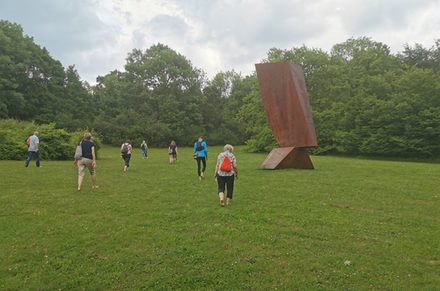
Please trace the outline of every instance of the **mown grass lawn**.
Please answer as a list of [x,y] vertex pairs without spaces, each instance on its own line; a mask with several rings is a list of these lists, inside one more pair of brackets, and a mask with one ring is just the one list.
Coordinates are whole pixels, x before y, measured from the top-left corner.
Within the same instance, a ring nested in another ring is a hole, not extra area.
[[141,160],[139,151],[134,154],[129,172],[124,174],[118,148],[105,147],[101,150],[97,170],[99,189],[91,189],[88,175],[81,193],[76,192],[76,171],[71,162],[42,162],[42,168],[24,167],[24,161],[0,161],[0,290],[66,290],[77,289],[96,290],[152,289],[223,290],[312,289],[341,290],[345,289],[434,290],[440,287],[440,164],[383,161],[333,157],[312,157],[316,170],[288,170],[268,171],[256,170],[266,155],[246,153],[237,149],[240,174],[232,207],[219,208],[213,174],[214,160],[221,147],[211,147],[206,180],[199,182],[190,148],[180,150],[178,165],[168,165],[166,149],[152,149],[148,160]]

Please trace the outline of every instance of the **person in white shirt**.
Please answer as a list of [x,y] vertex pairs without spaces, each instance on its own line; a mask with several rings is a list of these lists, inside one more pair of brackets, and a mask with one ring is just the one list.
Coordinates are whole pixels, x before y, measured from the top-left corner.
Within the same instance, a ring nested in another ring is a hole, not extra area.
[[35,159],[37,168],[38,167],[40,167],[39,145],[39,137],[38,139],[39,134],[36,130],[33,135],[29,137],[28,148],[28,157],[25,162],[25,167],[28,167],[31,160],[34,159]]

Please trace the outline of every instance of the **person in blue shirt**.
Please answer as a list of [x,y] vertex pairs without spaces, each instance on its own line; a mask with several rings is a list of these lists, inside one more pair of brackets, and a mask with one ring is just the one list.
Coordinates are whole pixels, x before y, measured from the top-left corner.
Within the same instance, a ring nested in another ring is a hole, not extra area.
[[[204,141],[202,137],[199,137],[197,141],[194,144],[194,158],[196,159],[197,163],[197,168],[199,180],[202,180],[204,177],[204,173],[206,169],[206,162],[208,155],[208,150],[206,141]],[[202,164],[202,169],[201,166],[201,162]]]

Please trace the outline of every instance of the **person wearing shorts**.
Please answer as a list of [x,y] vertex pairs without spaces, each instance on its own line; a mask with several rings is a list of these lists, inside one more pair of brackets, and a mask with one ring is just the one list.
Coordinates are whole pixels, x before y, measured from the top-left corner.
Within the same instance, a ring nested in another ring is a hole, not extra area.
[[96,158],[95,145],[91,139],[92,135],[89,133],[85,133],[83,138],[80,143],[82,151],[81,159],[74,161],[78,168],[78,186],[77,190],[81,192],[81,187],[83,182],[86,171],[88,170],[91,176],[92,184],[92,188],[98,188],[96,181]]

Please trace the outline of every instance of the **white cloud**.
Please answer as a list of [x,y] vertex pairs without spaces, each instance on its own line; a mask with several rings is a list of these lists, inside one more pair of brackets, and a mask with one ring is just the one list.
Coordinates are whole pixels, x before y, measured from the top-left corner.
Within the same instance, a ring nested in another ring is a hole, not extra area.
[[302,45],[329,50],[334,44],[342,42],[348,38],[366,36],[389,45],[394,53],[402,50],[405,43],[413,44],[417,42],[429,48],[440,35],[440,0],[369,0],[318,0],[312,1],[290,0],[184,0],[39,0],[2,0],[0,18],[14,21],[22,25],[27,34],[33,36],[38,44],[47,48],[53,57],[60,60],[64,66],[74,64],[83,79],[93,83],[97,75],[104,75],[115,69],[122,70],[128,53],[135,48],[144,50],[156,43],[161,42],[187,57],[196,66],[212,76],[218,71],[233,70],[249,75],[254,69],[254,64],[265,58],[268,50],[273,47],[284,49]]

